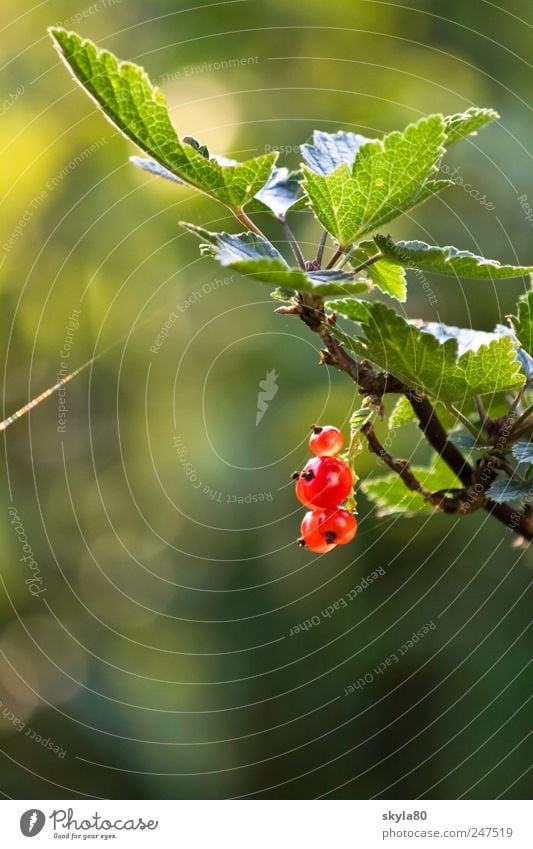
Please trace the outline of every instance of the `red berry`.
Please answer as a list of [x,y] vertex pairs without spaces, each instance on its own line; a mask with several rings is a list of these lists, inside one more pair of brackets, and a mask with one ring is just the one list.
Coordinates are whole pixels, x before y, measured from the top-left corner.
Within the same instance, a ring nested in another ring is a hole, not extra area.
[[343,448],[343,436],[339,429],[333,426],[327,426],[321,427],[317,425],[312,425],[313,432],[309,440],[309,445],[312,453],[318,456],[332,456],[338,453]]
[[331,509],[343,502],[348,496],[353,486],[352,475],[350,470],[346,463],[335,457],[324,456],[312,458],[306,465],[303,471],[299,473],[296,485],[296,496],[307,507],[313,509]]
[[347,544],[355,537],[357,530],[357,521],[353,513],[342,508],[338,508],[331,510],[321,510],[307,513],[302,524],[302,534],[309,537],[315,543],[325,545]]
[[315,512],[307,512],[304,517],[301,524],[301,532],[302,536],[298,543],[316,553],[327,553],[335,548],[335,543],[326,543],[323,535],[321,535],[316,527],[316,523],[314,519]]

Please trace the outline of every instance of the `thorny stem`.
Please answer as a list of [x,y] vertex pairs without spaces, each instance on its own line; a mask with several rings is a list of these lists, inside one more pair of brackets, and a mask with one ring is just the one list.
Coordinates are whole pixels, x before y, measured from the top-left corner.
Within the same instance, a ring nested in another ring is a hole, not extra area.
[[306,264],[299,245],[286,219],[279,219],[283,230],[289,244],[299,267],[304,270],[306,269]]

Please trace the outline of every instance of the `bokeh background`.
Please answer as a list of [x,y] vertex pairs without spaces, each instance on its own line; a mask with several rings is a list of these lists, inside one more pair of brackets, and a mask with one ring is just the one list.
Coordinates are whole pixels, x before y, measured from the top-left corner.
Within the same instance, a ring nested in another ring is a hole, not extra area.
[[[306,460],[307,427],[313,421],[346,423],[358,400],[347,378],[317,366],[317,342],[302,323],[276,316],[268,288],[222,272],[177,225],[183,219],[213,228],[237,229],[220,205],[134,169],[127,160],[136,150],[113,130],[60,65],[45,28],[61,22],[124,57],[142,64],[167,95],[178,132],[197,136],[215,152],[243,158],[281,147],[280,163],[298,166],[298,147],[316,128],[381,134],[433,111],[456,112],[474,104],[498,108],[502,120],[452,150],[447,161],[473,188],[455,187],[390,227],[393,235],[455,245],[504,260],[533,264],[533,231],[523,204],[533,202],[531,87],[533,11],[528,0],[516,0],[510,11],[486,0],[421,0],[399,4],[374,0],[182,2],[117,0],[2,4],[0,315],[5,416],[55,381],[66,357],[72,369],[115,344],[66,388],[62,420],[56,395],[6,431],[1,494],[0,681],[0,792],[14,798],[370,798],[525,798],[530,787],[528,642],[531,562],[505,529],[482,513],[458,521],[446,516],[378,519],[372,506],[360,496],[360,531],[353,544],[320,559],[295,547],[301,513],[288,476]],[[489,330],[511,311],[525,281],[459,282],[434,278],[435,304],[414,280],[407,306],[410,315]],[[9,507],[15,507],[39,571],[43,592],[33,598]],[[408,426],[395,432],[394,453],[427,460],[416,428]],[[256,420],[258,384],[275,369],[278,391],[258,426]],[[436,626],[380,676],[371,672],[430,621]],[[293,226],[311,254],[319,230],[309,216],[298,214]],[[379,568],[382,572],[345,608],[321,613]],[[290,637],[291,627],[314,617],[319,624]],[[373,681],[345,697],[347,685],[366,675]],[[359,475],[373,474],[374,460],[362,454]],[[262,222],[272,238],[281,239],[272,223]],[[166,322],[164,343],[150,351]]]

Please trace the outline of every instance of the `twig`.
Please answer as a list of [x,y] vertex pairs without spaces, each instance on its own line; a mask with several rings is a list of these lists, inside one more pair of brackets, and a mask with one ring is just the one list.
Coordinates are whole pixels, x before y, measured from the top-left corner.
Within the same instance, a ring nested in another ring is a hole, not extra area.
[[306,264],[298,243],[289,225],[285,219],[279,219],[283,230],[289,244],[299,267],[304,270],[306,269]]
[[512,435],[516,434],[517,431],[521,429],[519,426],[526,422],[529,416],[533,416],[533,403],[516,419],[513,425],[512,430]]
[[333,268],[338,259],[342,256],[346,249],[339,247],[334,253],[326,266],[326,269],[330,269]]
[[[445,431],[432,406],[427,398],[418,396],[410,390],[405,393],[419,421],[419,425],[428,441],[443,459],[465,486],[471,486],[473,479],[473,470],[454,444],[449,442]],[[525,539],[533,540],[533,522],[532,517],[526,514],[521,514],[507,503],[498,503],[488,500],[482,507],[499,521]],[[485,490],[491,481],[488,477]]]
[[324,229],[319,242],[314,262],[319,270],[322,266],[324,252],[328,237],[328,230]]
[[380,442],[374,430],[372,423],[368,422],[361,427],[361,433],[366,437],[370,451],[375,454],[399,476],[407,488],[422,495],[426,500],[430,499],[431,493],[420,484],[411,469],[409,462],[406,460],[394,458],[383,446]]
[[524,423],[518,430],[513,431],[511,435],[514,442],[523,435],[529,432],[530,436],[533,429],[533,418],[532,421]]
[[478,413],[480,420],[480,425],[481,429],[485,429],[488,421],[488,416],[480,396],[474,396],[474,400]]
[[405,389],[403,394],[407,397],[418,420],[420,428],[429,443],[443,459],[465,486],[469,485],[472,479],[473,469],[455,445],[448,440],[447,434],[434,409],[426,396],[419,395],[413,390]]
[[[319,333],[325,347],[321,354],[321,362],[334,367],[344,372],[359,385],[361,394],[379,399],[386,393],[402,393],[408,399],[419,422],[419,426],[428,442],[460,480],[469,495],[468,487],[475,486],[474,470],[455,445],[449,441],[445,430],[428,398],[419,394],[388,373],[376,370],[368,361],[355,361],[328,330],[328,323],[335,319],[326,317],[323,304],[318,300],[312,308],[303,304],[297,305],[295,312],[313,331]],[[479,494],[473,493],[470,500],[464,503],[465,496],[461,494],[462,512],[470,512],[481,507],[525,540],[533,540],[533,512],[516,510],[508,503],[497,503],[485,498],[484,492],[493,478],[488,474],[486,485],[482,484]],[[446,511],[449,505],[443,502],[440,506]],[[459,508],[452,507],[451,512],[458,512]]]
[[266,240],[266,237],[263,233],[254,223],[241,208],[236,209],[232,208],[232,212],[239,222],[244,225],[247,229]]
[[447,409],[467,428],[477,441],[479,437],[479,432],[466,416],[458,409],[452,404],[446,404]]
[[349,355],[338,341],[329,331],[325,325],[321,325],[318,331],[325,346],[325,350],[321,351],[321,364],[332,366],[348,374],[361,387],[362,393],[379,398],[384,394],[402,392],[404,388],[403,384],[387,372],[381,372],[374,369],[368,361],[364,360],[357,361]]
[[441,509],[448,513],[456,513],[464,511],[466,490],[460,489],[451,497],[446,491],[432,492],[426,489],[418,480],[414,474],[408,461],[403,459],[394,458],[383,446],[380,442],[371,423],[367,422],[361,427],[361,432],[367,439],[369,450],[376,455],[397,474],[408,489],[419,494],[437,509]]
[[516,408],[521,400],[523,396],[533,382],[533,375],[526,380],[524,384],[518,392],[510,406],[510,413],[514,412]]
[[366,260],[357,266],[352,269],[353,273],[355,274],[361,271],[382,259],[384,255],[381,253],[377,253]]

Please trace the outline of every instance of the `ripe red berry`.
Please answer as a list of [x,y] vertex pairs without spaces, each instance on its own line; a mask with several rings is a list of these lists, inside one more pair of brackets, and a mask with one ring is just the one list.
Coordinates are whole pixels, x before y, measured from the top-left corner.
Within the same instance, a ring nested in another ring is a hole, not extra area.
[[315,516],[315,512],[307,512],[304,517],[301,524],[301,532],[302,536],[298,541],[301,546],[304,546],[316,553],[327,553],[335,548],[335,544],[326,542],[324,536],[319,531],[316,526]]
[[343,448],[343,436],[339,429],[333,426],[327,426],[321,427],[317,425],[312,425],[313,432],[309,440],[309,446],[313,454],[317,456],[332,456],[338,453]]
[[355,536],[357,531],[357,521],[353,513],[342,508],[314,511],[307,513],[302,522],[302,534],[306,542],[308,537],[316,545],[326,545],[348,544]]
[[312,458],[306,465],[303,471],[297,475],[296,494],[299,500],[307,507],[313,509],[330,509],[336,507],[348,497],[353,485],[352,474],[347,464],[335,457],[324,456]]

